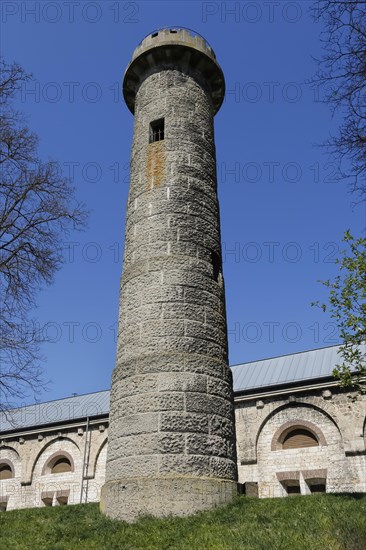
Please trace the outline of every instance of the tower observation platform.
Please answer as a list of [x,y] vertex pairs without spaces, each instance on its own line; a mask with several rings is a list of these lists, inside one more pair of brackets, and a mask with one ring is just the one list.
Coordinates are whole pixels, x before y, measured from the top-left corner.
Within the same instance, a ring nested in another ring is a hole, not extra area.
[[216,59],[214,51],[205,39],[200,35],[189,29],[181,27],[159,29],[148,34],[139,44],[132,55],[132,59],[125,72],[123,83],[123,93],[125,101],[130,111],[134,114],[136,93],[143,79],[164,67],[177,69],[204,78],[210,89],[215,115],[219,109],[225,96],[225,82],[223,72]]

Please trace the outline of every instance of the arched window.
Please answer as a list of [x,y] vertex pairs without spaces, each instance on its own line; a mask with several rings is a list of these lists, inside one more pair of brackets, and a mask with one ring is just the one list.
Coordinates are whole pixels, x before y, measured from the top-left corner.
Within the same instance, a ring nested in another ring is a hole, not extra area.
[[51,469],[50,473],[55,474],[63,473],[72,471],[72,467],[71,462],[66,456],[61,456],[61,457],[54,459],[52,466],[51,464]]
[[60,452],[60,451],[53,454],[45,465],[42,471],[42,475],[55,474],[60,474],[74,471],[74,463],[72,457],[66,451]]
[[272,438],[271,445],[271,450],[274,451],[312,447],[323,447],[327,445],[324,435],[317,425],[311,422],[299,418],[287,422],[280,426],[275,432]]
[[6,462],[2,462],[1,464],[0,462],[0,480],[3,480],[13,478],[14,476],[13,470],[10,464]]
[[296,428],[289,431],[284,437],[282,441],[282,448],[285,449],[303,448],[310,447],[319,446],[319,442],[317,437],[310,431],[306,429],[302,428]]

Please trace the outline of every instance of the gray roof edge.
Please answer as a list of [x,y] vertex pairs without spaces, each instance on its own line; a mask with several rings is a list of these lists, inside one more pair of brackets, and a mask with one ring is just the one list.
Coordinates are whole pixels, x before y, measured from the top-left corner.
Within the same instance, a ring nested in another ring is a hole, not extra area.
[[341,344],[343,343],[340,343],[331,345],[327,346],[323,346],[318,348],[313,348],[309,349],[281,355],[264,358],[252,361],[247,361],[242,363],[238,363],[230,366],[231,370],[233,368],[251,364],[258,363],[265,361],[268,361],[272,359],[278,359],[296,355],[319,351],[332,348],[338,348],[343,345]]
[[[45,401],[37,401],[37,402],[22,406],[11,407],[8,409],[5,410],[7,411],[13,411],[23,409],[29,407],[33,407],[43,405],[48,405],[46,404],[62,401],[73,399],[81,398],[94,395],[101,394],[105,392],[110,392],[110,388],[109,390],[108,388],[103,390],[99,390],[95,392],[91,392],[80,394],[72,395],[65,397],[58,398]],[[4,413],[0,410],[0,414]]]
[[[330,350],[339,348],[340,344],[302,351],[275,357],[234,365],[230,367],[235,373],[236,382],[233,394],[238,396],[252,393],[276,391],[281,388],[288,389],[302,386],[310,382],[314,385],[322,382],[336,380],[330,375],[335,365],[329,358],[333,355]],[[1,427],[5,425],[0,433],[4,433],[30,430],[35,428],[76,422],[86,417],[95,418],[109,413],[109,403],[110,389],[90,393],[77,395],[49,401],[36,403],[22,407],[16,407],[0,412]],[[287,377],[286,379],[277,378],[269,382],[260,370],[263,362],[274,361],[274,370],[280,370],[281,362],[293,355],[304,355],[303,376],[295,379]],[[304,376],[307,364],[306,356],[312,352],[319,352],[319,359],[325,360],[325,354],[329,355],[328,359],[329,363],[328,372],[316,373],[312,370],[313,376]],[[52,404],[59,407],[67,401],[74,406],[72,414],[66,411],[58,417],[52,416],[47,409]],[[257,365],[258,373],[255,386],[245,385],[245,376],[247,372],[250,376],[250,365]],[[88,414],[86,409],[97,405],[97,410]],[[32,413],[34,417],[38,416],[38,421],[31,421]],[[98,403],[94,401],[99,395],[101,399]],[[240,374],[240,366],[244,372]],[[12,422],[8,420],[13,417]]]
[[1,434],[21,430],[30,430],[36,427],[42,427],[76,422],[81,419],[86,418],[96,418],[109,413],[109,402],[110,390],[103,390],[101,391],[58,399],[40,403],[38,402],[27,406],[9,409],[0,413],[0,422]]

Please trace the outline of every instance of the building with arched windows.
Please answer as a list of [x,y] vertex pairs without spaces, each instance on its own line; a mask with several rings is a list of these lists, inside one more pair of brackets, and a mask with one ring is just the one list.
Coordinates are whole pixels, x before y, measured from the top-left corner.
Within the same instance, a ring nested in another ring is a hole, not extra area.
[[[335,346],[232,366],[234,389],[237,453],[240,490],[245,493],[263,498],[322,492],[366,492],[366,395],[340,388],[332,376],[333,369],[339,360],[338,347]],[[101,488],[105,480],[106,453],[108,441],[109,390],[10,410],[1,416],[0,457],[0,510],[42,506],[49,506],[99,501]],[[221,453],[215,440],[211,438],[213,453]],[[122,456],[129,456],[128,444],[120,450]],[[141,455],[149,455],[151,449],[141,447]]]

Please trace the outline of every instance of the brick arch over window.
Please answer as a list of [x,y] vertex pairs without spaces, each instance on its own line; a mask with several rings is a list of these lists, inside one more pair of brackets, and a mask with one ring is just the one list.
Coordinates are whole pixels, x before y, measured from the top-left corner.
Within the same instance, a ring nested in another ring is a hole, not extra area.
[[253,464],[257,463],[257,451],[258,445],[261,435],[267,424],[278,414],[289,409],[296,409],[296,416],[301,416],[303,410],[314,411],[322,416],[325,420],[329,420],[331,425],[337,430],[339,438],[344,442],[349,430],[348,424],[345,417],[341,414],[336,414],[337,410],[333,404],[327,403],[324,399],[320,398],[316,401],[306,402],[305,397],[298,396],[295,403],[270,401],[266,402],[264,408],[258,411],[255,417],[247,425],[249,429],[240,429],[245,422],[245,415],[241,416],[237,411],[238,450],[238,460],[243,464]]
[[[68,452],[61,450],[59,450],[52,454],[48,459],[42,469],[42,475],[53,474],[52,469],[59,459],[66,458],[70,463],[71,468],[70,472],[74,472],[74,461],[72,457]],[[58,473],[58,472],[54,472],[55,474]]]
[[[27,473],[27,481],[29,484],[32,482],[35,470],[43,459],[42,456],[47,450],[51,446],[60,442],[66,442],[71,443],[74,448],[78,456],[80,455],[80,448],[78,444],[72,439],[66,436],[56,437],[46,443],[42,448],[31,455],[29,462],[29,469]],[[61,454],[65,451],[62,450],[56,451]]]
[[4,480],[14,478],[15,476],[15,472],[13,464],[9,459],[3,458],[5,459],[0,459],[0,480]]
[[273,436],[271,444],[271,450],[274,451],[283,449],[283,442],[286,436],[292,431],[297,429],[306,430],[315,435],[318,441],[320,446],[326,446],[327,444],[324,435],[320,429],[316,425],[311,422],[301,419],[289,421],[284,424],[277,429]]
[[331,413],[331,411],[327,410],[327,405],[320,407],[312,403],[307,403],[299,399],[296,403],[292,404],[287,403],[278,406],[273,409],[262,419],[260,419],[256,433],[255,445],[257,448],[258,441],[261,433],[266,424],[276,415],[280,412],[289,409],[297,409],[297,414],[301,414],[301,410],[302,408],[318,412],[326,417],[334,425],[338,432],[341,438],[342,436],[342,432],[336,420]]

